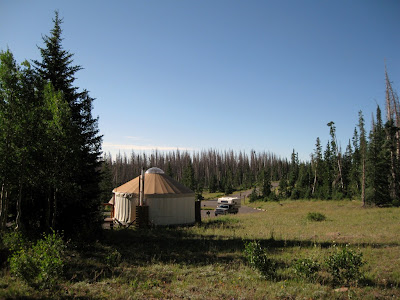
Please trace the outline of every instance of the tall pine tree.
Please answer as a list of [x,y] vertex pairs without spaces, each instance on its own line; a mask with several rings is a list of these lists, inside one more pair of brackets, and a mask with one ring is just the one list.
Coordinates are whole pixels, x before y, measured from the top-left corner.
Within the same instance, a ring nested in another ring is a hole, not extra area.
[[94,99],[90,97],[88,91],[79,92],[74,83],[76,72],[83,68],[73,65],[72,54],[62,48],[61,26],[62,21],[59,17],[59,13],[55,11],[54,26],[50,32],[50,36],[43,36],[44,48],[39,47],[41,55],[41,61],[34,61],[37,74],[45,84],[51,84],[55,93],[61,93],[62,99],[68,104],[70,113],[70,127],[68,131],[68,135],[64,135],[63,145],[65,149],[54,167],[60,169],[54,172],[68,179],[63,185],[56,188],[50,188],[48,198],[53,200],[53,207],[56,207],[53,226],[57,229],[63,229],[66,234],[89,233],[100,227],[101,220],[99,202],[99,190],[100,174],[98,170],[101,147],[101,137],[98,130],[98,120],[92,117],[92,104]]
[[389,185],[390,169],[390,153],[385,146],[385,131],[382,122],[380,106],[377,106],[376,121],[373,125],[370,135],[367,154],[366,181],[366,202],[370,204],[382,205],[386,205],[391,202]]

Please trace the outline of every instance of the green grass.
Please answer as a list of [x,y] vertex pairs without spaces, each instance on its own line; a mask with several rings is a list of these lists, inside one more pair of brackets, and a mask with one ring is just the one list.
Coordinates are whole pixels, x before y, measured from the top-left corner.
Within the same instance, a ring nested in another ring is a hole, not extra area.
[[[23,298],[40,299],[44,298],[73,299],[234,299],[391,299],[400,297],[400,242],[398,236],[400,229],[400,208],[361,208],[360,201],[285,201],[280,203],[273,202],[253,203],[254,208],[259,206],[266,211],[254,213],[206,219],[203,224],[190,227],[105,231],[103,241],[79,249],[71,248],[67,253],[64,280],[56,291],[36,291],[9,274],[6,261],[0,271],[0,298]],[[332,253],[333,245],[342,246],[347,245],[352,249],[362,252],[366,265],[362,267],[366,278],[356,286],[352,286],[342,292],[338,291],[327,272],[318,274],[318,279],[314,281],[296,277],[292,268],[295,259],[310,258],[321,263]],[[273,280],[267,280],[249,266],[244,256],[244,242],[258,240],[262,246],[268,248],[268,255],[278,264],[277,277]],[[323,222],[307,221],[307,213],[317,211],[327,217]],[[118,252],[121,259],[110,262],[110,258],[119,257]]]
[[204,198],[204,200],[211,200],[226,196],[230,196],[234,195],[242,193],[240,192],[245,192],[248,190],[236,190],[238,191],[234,191],[233,194],[226,195],[223,193],[219,192],[211,193],[207,191],[204,191],[202,194],[202,195]]
[[203,192],[202,196],[204,197],[204,200],[211,200],[216,199],[220,197],[223,197],[224,195],[224,194],[219,192],[217,193]]
[[201,210],[213,210],[216,208],[210,207],[201,207]]

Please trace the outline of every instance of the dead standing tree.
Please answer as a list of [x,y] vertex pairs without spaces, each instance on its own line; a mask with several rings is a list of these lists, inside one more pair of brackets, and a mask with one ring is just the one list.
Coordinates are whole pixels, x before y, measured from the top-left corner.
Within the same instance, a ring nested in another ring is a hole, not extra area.
[[386,105],[387,131],[387,139],[390,145],[391,167],[391,183],[390,192],[392,199],[398,199],[400,187],[398,169],[399,169],[400,153],[400,107],[399,98],[396,92],[394,91],[387,72],[386,65],[385,68],[386,94]]

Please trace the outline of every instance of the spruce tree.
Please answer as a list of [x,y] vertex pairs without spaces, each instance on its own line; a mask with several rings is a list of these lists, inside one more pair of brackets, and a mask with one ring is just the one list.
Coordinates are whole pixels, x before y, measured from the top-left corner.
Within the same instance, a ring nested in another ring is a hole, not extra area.
[[288,187],[290,195],[295,189],[295,186],[298,178],[299,172],[299,164],[298,155],[295,151],[294,149],[293,149],[291,157],[290,171],[289,174]]
[[45,84],[51,83],[55,93],[59,93],[68,105],[71,116],[67,135],[64,141],[65,153],[60,156],[55,167],[59,170],[53,171],[68,179],[67,183],[63,180],[63,185],[54,189],[50,189],[50,199],[57,199],[57,207],[54,225],[55,229],[62,229],[67,234],[75,235],[76,232],[87,234],[100,227],[99,189],[100,175],[99,171],[101,140],[98,129],[98,120],[92,117],[92,104],[94,100],[86,90],[79,92],[78,88],[74,86],[75,75],[82,67],[73,65],[72,54],[62,48],[61,26],[62,21],[59,17],[59,13],[55,11],[54,26],[50,32],[50,36],[43,36],[44,48],[39,47],[41,55],[41,61],[34,61],[37,74]]
[[182,184],[184,185],[193,191],[197,190],[196,189],[196,184],[194,175],[194,171],[192,163],[190,157],[187,157],[187,161],[183,171]]
[[355,128],[354,131],[352,139],[352,149],[351,166],[349,178],[349,196],[352,197],[359,196],[361,192],[361,157],[360,151],[359,138],[357,128]]
[[267,201],[271,194],[271,182],[270,177],[271,177],[269,168],[263,168],[260,174],[259,179],[260,177],[259,184],[261,193],[261,197],[262,197],[264,201]]
[[367,156],[366,191],[366,202],[370,204],[381,205],[386,205],[391,202],[389,185],[390,169],[390,153],[386,147],[384,147],[385,141],[385,131],[382,122],[380,106],[377,106],[376,121],[371,131],[369,140]]
[[314,176],[311,193],[312,197],[321,197],[320,192],[322,190],[323,180],[323,175],[324,171],[322,153],[322,148],[319,137],[317,137],[313,157],[312,155],[312,160],[313,176]]
[[361,200],[364,207],[366,204],[365,192],[366,186],[366,165],[367,147],[367,143],[365,127],[364,118],[362,112],[363,111],[359,111],[359,121],[358,125],[360,133],[359,135],[360,139],[360,148],[359,146],[360,152],[360,171],[361,179],[360,177],[361,189]]
[[324,164],[323,187],[323,198],[329,200],[327,199],[332,199],[332,195],[333,191],[332,186],[334,175],[334,161],[332,156],[331,145],[328,141],[326,148],[324,152]]

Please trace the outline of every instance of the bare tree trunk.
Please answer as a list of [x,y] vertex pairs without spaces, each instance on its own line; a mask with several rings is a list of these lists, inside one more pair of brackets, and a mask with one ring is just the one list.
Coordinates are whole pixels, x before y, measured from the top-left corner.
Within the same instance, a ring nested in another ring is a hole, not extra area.
[[54,189],[53,200],[53,212],[51,225],[53,230],[57,229],[56,228],[57,211],[57,188]]
[[313,161],[315,161],[315,165],[314,169],[315,169],[314,173],[314,177],[312,189],[312,193],[310,194],[314,195],[316,187],[317,181],[317,175],[318,163],[318,159],[316,159],[315,160],[314,155],[312,155],[311,163],[313,163]]
[[344,190],[344,186],[342,173],[341,162],[341,156],[340,151],[337,156],[338,158],[337,163],[338,161],[338,166],[339,174],[341,182],[341,187],[342,191]]
[[4,230],[6,226],[7,214],[7,206],[6,204],[7,198],[5,194],[6,194],[4,186],[4,183],[3,183],[1,188],[0,201],[0,231]]
[[[385,65],[386,94],[386,111],[387,121],[391,122],[394,127],[400,128],[400,106],[399,99],[397,93],[393,90]],[[394,145],[394,149],[392,148],[390,152],[391,158],[391,173],[392,177],[391,188],[391,195],[392,199],[396,199],[399,195],[398,196],[398,184],[397,180],[398,174],[397,167],[397,162],[400,158],[400,132],[397,130],[394,136],[388,133],[387,139],[392,140]]]
[[20,180],[19,187],[19,194],[17,199],[16,210],[17,208],[16,225],[16,230],[22,230],[22,224],[21,220],[22,214],[22,183]]

